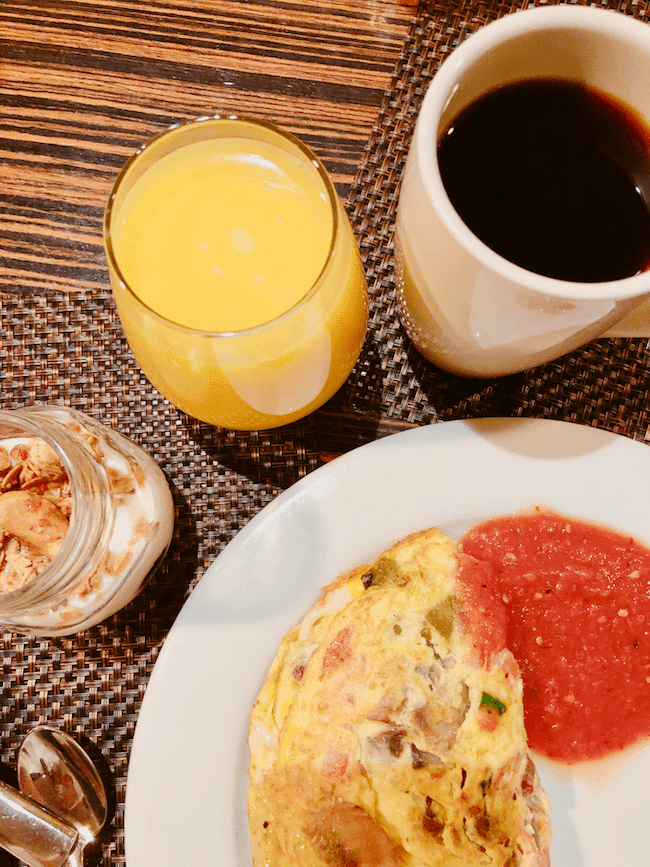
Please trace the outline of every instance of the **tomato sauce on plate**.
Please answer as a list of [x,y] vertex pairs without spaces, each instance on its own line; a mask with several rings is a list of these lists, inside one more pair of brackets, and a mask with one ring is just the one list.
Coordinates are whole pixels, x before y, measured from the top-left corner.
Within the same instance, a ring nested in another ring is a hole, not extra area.
[[483,574],[505,605],[507,617],[507,643],[520,666],[524,684],[525,721],[531,748],[554,759],[569,762],[598,758],[629,746],[650,733],[650,549],[630,536],[602,526],[540,509],[530,512],[490,519],[471,528],[462,540],[462,551],[493,566]]

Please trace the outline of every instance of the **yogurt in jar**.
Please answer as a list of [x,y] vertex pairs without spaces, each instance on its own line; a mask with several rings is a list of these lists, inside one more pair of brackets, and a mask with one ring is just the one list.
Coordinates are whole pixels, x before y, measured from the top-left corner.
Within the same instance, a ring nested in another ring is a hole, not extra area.
[[61,407],[37,406],[11,412],[0,412],[0,625],[16,631],[43,635],[66,634],[80,631],[114,614],[135,596],[166,551],[173,532],[174,509],[169,487],[162,471],[149,455],[117,432],[76,411]]

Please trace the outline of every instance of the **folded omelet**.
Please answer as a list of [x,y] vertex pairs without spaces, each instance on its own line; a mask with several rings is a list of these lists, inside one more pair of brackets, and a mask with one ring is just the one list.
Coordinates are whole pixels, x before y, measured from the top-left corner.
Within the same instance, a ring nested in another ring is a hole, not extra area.
[[360,567],[326,587],[318,604],[283,640],[252,713],[250,730],[249,817],[254,867],[423,867],[427,865],[498,865],[502,867],[540,867],[549,863],[550,828],[549,804],[528,751],[523,719],[522,684],[517,664],[505,645],[505,612],[485,587],[483,565],[460,553],[455,543],[436,528],[410,536],[392,547],[372,565]]

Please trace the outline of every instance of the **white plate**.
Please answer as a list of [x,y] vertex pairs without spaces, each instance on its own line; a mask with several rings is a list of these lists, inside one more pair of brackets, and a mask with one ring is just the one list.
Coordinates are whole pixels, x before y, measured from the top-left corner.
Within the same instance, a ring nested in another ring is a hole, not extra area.
[[[542,502],[565,513],[618,527],[650,545],[650,449],[644,444],[588,427],[547,420],[508,419],[441,423],[390,436],[354,450],[310,474],[262,510],[218,556],[185,604],[169,634],[156,665],[140,713],[130,761],[126,803],[126,850],[128,867],[251,867],[246,808],[248,758],[246,736],[249,713],[282,635],[308,611],[322,587],[342,571],[369,560],[407,533],[435,525],[456,538],[478,520]],[[544,764],[541,776],[552,801],[554,838],[551,852],[553,867],[640,867],[648,862],[648,818],[650,814],[650,748],[645,749],[613,771],[610,782],[598,791],[578,778],[561,779]]]

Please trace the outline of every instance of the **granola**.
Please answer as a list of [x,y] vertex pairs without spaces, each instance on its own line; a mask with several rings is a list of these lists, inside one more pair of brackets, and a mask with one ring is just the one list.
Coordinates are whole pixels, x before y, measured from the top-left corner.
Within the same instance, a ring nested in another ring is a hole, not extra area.
[[[11,591],[23,586],[43,571],[61,549],[68,529],[73,506],[69,480],[65,468],[53,449],[42,438],[34,437],[13,444],[8,448],[0,444],[0,592]],[[134,476],[120,471],[113,467],[105,466],[111,492],[118,498],[135,492],[136,482]],[[104,463],[101,445],[98,438],[76,422],[70,422],[69,426],[80,435],[85,446],[97,462]]]

